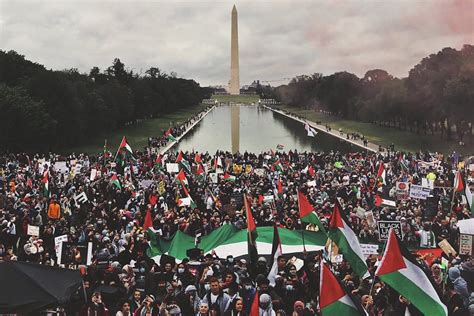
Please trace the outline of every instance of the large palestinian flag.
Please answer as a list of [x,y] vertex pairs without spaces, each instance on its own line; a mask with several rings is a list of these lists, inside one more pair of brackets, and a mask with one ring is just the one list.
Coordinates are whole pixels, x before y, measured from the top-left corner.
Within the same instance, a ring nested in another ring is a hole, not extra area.
[[326,233],[326,231],[316,212],[314,212],[314,208],[310,203],[304,194],[300,191],[298,191],[298,199],[299,211],[300,217],[302,222],[311,223],[315,225],[319,228],[319,230],[325,233]]
[[330,239],[335,242],[341,252],[354,270],[360,277],[365,278],[369,276],[368,269],[365,261],[365,257],[362,253],[361,247],[357,237],[350,227],[342,212],[339,202],[336,200],[330,223],[329,236]]
[[[206,253],[210,253],[214,250],[219,257],[224,258],[231,254],[235,257],[248,257],[248,242],[247,244],[248,233],[246,229],[241,230],[230,224],[226,224],[214,230],[208,235],[202,236],[199,246]],[[158,260],[159,256],[165,253],[176,258],[178,260],[182,260],[187,257],[186,250],[195,247],[195,237],[178,230],[170,241],[164,238],[156,237],[150,241],[150,246],[146,254],[153,259]],[[282,255],[293,254],[301,254],[303,251],[303,237],[300,230],[289,230],[285,228],[278,228],[281,246]],[[259,255],[271,255],[273,246],[274,234],[274,228],[270,226],[256,228],[257,234],[256,244]],[[305,231],[304,236],[304,241],[305,247],[308,252],[320,251],[324,249],[327,238],[323,233],[319,232]]]
[[125,136],[124,135],[118,149],[114,160],[117,160],[122,167],[125,165],[125,162],[129,156],[133,158],[133,151],[131,147],[128,143]]
[[391,229],[383,257],[378,268],[375,273],[379,278],[406,298],[425,315],[436,316],[447,315],[447,308],[441,301],[433,285],[428,277],[409,252],[399,241],[393,229]]
[[275,285],[275,280],[276,276],[278,273],[278,257],[282,255],[282,249],[278,229],[275,222],[273,226],[274,228],[273,240],[272,247],[272,253],[271,257],[273,261],[272,260],[271,268],[268,274],[267,279],[268,279],[270,283],[269,283],[273,288]]
[[248,253],[250,260],[250,265],[256,265],[258,258],[258,253],[256,243],[256,239],[258,235],[256,228],[257,228],[253,216],[251,208],[251,199],[244,193],[244,205],[246,213],[247,223],[248,239],[247,237],[248,247]]
[[319,303],[322,315],[327,316],[339,315],[356,316],[363,315],[360,310],[352,299],[344,290],[326,263],[322,263],[320,271],[320,299]]

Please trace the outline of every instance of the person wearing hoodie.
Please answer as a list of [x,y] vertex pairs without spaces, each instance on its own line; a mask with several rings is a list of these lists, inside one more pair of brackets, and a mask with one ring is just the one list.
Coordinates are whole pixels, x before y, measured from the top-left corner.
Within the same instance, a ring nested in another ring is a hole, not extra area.
[[467,283],[461,275],[459,268],[455,267],[451,267],[450,269],[449,267],[448,273],[449,279],[453,285],[454,291],[456,291],[461,297],[466,308],[469,304],[469,293],[467,285]]
[[271,296],[267,294],[261,294],[259,298],[259,316],[276,316],[276,314],[274,310],[273,309]]

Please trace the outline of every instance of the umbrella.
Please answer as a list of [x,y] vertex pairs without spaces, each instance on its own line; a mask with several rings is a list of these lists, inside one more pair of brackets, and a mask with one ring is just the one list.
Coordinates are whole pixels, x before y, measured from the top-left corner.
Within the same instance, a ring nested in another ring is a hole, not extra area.
[[31,263],[10,261],[0,263],[0,279],[3,283],[0,287],[0,313],[28,313],[63,304],[69,301],[72,294],[75,293],[82,283],[82,279],[79,271],[70,270],[54,267]]

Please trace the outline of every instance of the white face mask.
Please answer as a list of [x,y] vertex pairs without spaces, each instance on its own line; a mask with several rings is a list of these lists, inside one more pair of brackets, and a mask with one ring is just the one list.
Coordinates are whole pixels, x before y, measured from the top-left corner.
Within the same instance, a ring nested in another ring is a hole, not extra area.
[[178,268],[178,273],[181,273],[179,274],[184,273],[185,269],[183,268]]
[[205,290],[208,291],[210,290],[210,284],[207,284],[207,282],[204,286]]

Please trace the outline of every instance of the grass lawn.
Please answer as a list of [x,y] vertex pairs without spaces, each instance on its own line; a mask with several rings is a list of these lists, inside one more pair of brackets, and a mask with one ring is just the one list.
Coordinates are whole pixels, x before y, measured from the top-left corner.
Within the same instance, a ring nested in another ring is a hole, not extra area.
[[215,99],[219,102],[227,102],[246,103],[253,103],[258,102],[260,96],[256,95],[213,95],[212,94],[211,99]]
[[73,146],[59,151],[63,153],[69,153],[73,152],[78,153],[85,153],[93,154],[103,151],[104,141],[106,138],[108,150],[114,154],[118,147],[123,136],[126,136],[128,142],[133,150],[143,150],[144,147],[148,145],[148,137],[160,135],[162,131],[170,126],[170,122],[178,122],[183,121],[207,107],[207,105],[199,105],[192,108],[186,109],[157,118],[145,120],[133,126],[127,126],[111,132],[96,137],[87,144],[79,146]]
[[454,141],[448,141],[437,136],[418,134],[412,132],[399,130],[395,128],[384,127],[369,123],[349,120],[342,120],[337,117],[317,112],[313,110],[300,109],[286,106],[277,106],[283,110],[289,111],[306,118],[314,122],[319,121],[329,124],[333,130],[341,128],[345,132],[356,132],[366,136],[370,142],[384,146],[389,146],[393,141],[396,150],[408,151],[413,152],[421,150],[427,150],[432,152],[437,151],[448,155],[454,151],[470,155],[474,154],[474,146],[467,144],[464,146],[460,146]]

